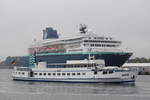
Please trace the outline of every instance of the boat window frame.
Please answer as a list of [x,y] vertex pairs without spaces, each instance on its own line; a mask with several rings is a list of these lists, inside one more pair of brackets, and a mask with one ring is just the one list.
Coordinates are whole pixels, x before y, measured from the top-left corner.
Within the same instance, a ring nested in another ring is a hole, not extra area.
[[34,73],[34,75],[37,75],[39,73]]
[[39,73],[39,76],[42,76],[42,73]]
[[57,73],[57,76],[61,76],[61,73]]
[[77,73],[78,76],[82,74],[81,73]]
[[72,73],[67,73],[67,76],[70,76],[71,74]]
[[72,76],[75,76],[76,74],[77,73],[72,73]]
[[66,74],[67,73],[62,73],[62,76],[65,76]]
[[86,75],[86,73],[82,73],[82,75]]
[[48,76],[51,76],[51,73],[48,73]]

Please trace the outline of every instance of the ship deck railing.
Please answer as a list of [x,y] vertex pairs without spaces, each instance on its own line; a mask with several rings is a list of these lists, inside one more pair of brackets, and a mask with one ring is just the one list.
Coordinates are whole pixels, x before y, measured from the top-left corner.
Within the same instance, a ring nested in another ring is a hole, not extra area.
[[13,68],[17,71],[31,71],[32,69],[28,67],[15,67]]
[[46,65],[50,68],[79,68],[83,67],[81,68],[86,67],[95,67],[96,65],[96,63],[91,63],[87,64],[86,62],[86,64],[82,63],[70,64],[62,63],[58,63],[60,64],[48,64]]

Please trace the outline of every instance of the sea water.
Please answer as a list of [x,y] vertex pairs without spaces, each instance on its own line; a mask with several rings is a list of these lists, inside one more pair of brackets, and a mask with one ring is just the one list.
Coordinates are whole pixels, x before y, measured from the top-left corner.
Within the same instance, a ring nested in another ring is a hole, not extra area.
[[138,76],[137,80],[135,84],[102,84],[94,83],[90,84],[82,83],[65,83],[45,82],[37,82],[17,81],[13,81],[11,77],[12,70],[8,69],[0,69],[0,100],[150,100],[150,76],[146,75],[144,75]]

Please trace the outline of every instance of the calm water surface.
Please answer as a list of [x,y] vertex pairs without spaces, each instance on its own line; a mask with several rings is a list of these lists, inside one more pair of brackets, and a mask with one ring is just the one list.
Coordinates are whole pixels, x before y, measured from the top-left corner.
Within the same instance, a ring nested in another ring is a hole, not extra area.
[[41,82],[32,82],[16,81],[12,81],[11,76],[11,74],[12,70],[4,69],[0,69],[0,100],[67,100],[65,99],[70,100],[150,100],[150,76],[145,75],[143,76],[139,76],[136,83],[134,85],[112,84],[98,84],[72,83],[61,83]]

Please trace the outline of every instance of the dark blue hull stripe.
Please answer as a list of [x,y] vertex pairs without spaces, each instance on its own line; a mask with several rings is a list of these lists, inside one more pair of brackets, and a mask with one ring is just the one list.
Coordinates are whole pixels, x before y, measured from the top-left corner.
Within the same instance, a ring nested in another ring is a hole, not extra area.
[[54,55],[72,55],[81,54],[79,55],[84,54],[117,54],[122,55],[129,54],[133,54],[130,52],[73,52],[71,53],[41,53],[37,54],[37,56],[41,56]]
[[[31,78],[33,79],[29,78],[15,78],[12,80],[21,81],[31,81],[35,82],[33,81],[38,82],[59,82],[72,83],[128,83],[133,82],[134,84],[135,80],[131,80],[121,81],[111,81],[113,82],[107,81],[98,81],[96,78],[95,80],[90,78],[88,78],[78,79],[80,78],[76,79],[77,78],[65,79],[60,80],[58,79],[54,80],[52,79],[50,80],[46,79],[48,80],[44,79],[40,79],[34,78],[36,79]],[[73,80],[77,80],[78,81],[73,81]],[[112,77],[111,79],[113,79]],[[116,79],[115,77],[114,79]]]
[[[49,64],[54,63],[66,63],[68,59],[69,60],[82,60],[87,59],[89,58],[89,54],[88,53],[86,54],[78,53],[80,54],[76,53],[78,54],[65,54],[67,55],[63,54],[59,55],[59,52],[58,55],[51,55],[51,53],[49,54],[43,55],[37,54],[36,58],[37,62],[44,61],[45,61]],[[129,57],[133,54],[131,53],[127,53],[123,54],[119,53],[109,53],[111,54],[107,53],[109,54],[101,53],[103,54],[99,53],[93,53],[95,54],[91,54],[91,56],[95,56],[95,59],[104,59],[105,61],[105,65],[108,66],[120,66],[125,63],[125,61],[129,59]],[[33,60],[32,56],[30,56],[30,65],[33,65],[34,63],[34,58]]]

